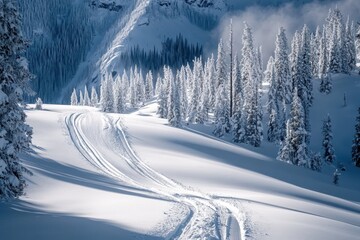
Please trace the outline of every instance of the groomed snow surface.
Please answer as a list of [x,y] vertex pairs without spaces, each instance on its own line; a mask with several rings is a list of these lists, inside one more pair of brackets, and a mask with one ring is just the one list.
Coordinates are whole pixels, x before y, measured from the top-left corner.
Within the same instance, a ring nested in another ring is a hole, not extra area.
[[[44,110],[27,110],[28,122],[34,129],[32,152],[22,155],[23,161],[33,173],[28,179],[27,195],[18,200],[0,204],[0,239],[183,239],[360,239],[360,170],[351,164],[350,152],[357,110],[360,105],[359,91],[360,87],[360,77],[339,75],[334,77],[334,91],[329,95],[323,95],[317,92],[318,82],[314,85],[315,103],[311,111],[313,132],[311,150],[320,151],[322,119],[329,113],[333,123],[334,145],[337,157],[346,167],[337,186],[332,183],[333,166],[324,165],[321,174],[275,160],[278,147],[265,141],[260,148],[232,144],[230,135],[221,140],[211,136],[212,126],[189,125],[181,129],[170,127],[165,120],[156,117],[156,103],[152,102],[135,112],[127,114],[104,114],[94,108],[53,105],[43,105]],[[347,106],[343,106],[344,92],[347,100]]]

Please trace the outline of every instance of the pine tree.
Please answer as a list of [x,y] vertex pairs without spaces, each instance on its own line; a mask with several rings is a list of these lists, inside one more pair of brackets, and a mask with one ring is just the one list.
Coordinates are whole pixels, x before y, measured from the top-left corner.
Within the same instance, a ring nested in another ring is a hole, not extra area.
[[106,112],[112,112],[113,110],[113,98],[114,100],[113,93],[113,82],[110,78],[110,77],[106,75],[102,80],[101,84],[100,93],[100,107],[101,111]]
[[221,137],[226,133],[230,131],[230,121],[229,104],[228,95],[226,90],[226,86],[223,85],[225,84],[221,84],[218,88],[216,96],[215,109],[215,128],[213,132],[214,136]]
[[323,157],[326,163],[333,164],[335,161],[335,156],[333,147],[332,142],[333,137],[332,134],[332,126],[330,116],[328,115],[326,120],[323,121],[322,134],[323,132],[323,140],[322,144],[323,148]]
[[242,130],[239,137],[240,141],[258,147],[262,140],[262,116],[261,107],[259,106],[260,100],[260,95],[258,90],[261,82],[261,77],[259,73],[258,59],[254,50],[252,34],[251,28],[246,24],[245,25],[242,40],[243,46],[242,50],[241,69],[241,80],[244,90],[244,102],[242,111],[241,122],[243,125]]
[[171,72],[170,74],[170,80],[169,78],[170,84],[170,90],[168,98],[168,120],[170,125],[176,127],[181,127],[181,117],[179,89],[177,85],[176,78],[173,77]]
[[123,113],[125,110],[125,94],[123,91],[123,87],[121,78],[117,78],[114,83],[113,86],[113,94],[114,98],[113,103],[114,110],[112,110],[116,113]]
[[359,114],[356,119],[355,131],[354,140],[353,138],[352,153],[352,159],[354,163],[357,167],[360,167],[360,107],[358,110],[358,114]]
[[90,98],[91,105],[92,107],[96,107],[98,103],[98,101],[99,101],[97,92],[94,86],[92,86],[91,93],[91,100]]
[[329,72],[328,74],[322,75],[321,80],[320,86],[319,90],[321,93],[330,94],[332,90],[331,75]]
[[84,97],[83,101],[83,105],[88,106],[90,106],[90,99],[87,87],[86,85],[84,89],[84,94],[83,99]]
[[322,167],[323,162],[322,161],[322,157],[320,153],[315,153],[317,154],[312,154],[310,158],[310,161],[309,165],[310,169],[314,170],[315,171],[320,172]]
[[294,165],[303,166],[307,166],[309,160],[306,139],[307,132],[305,128],[305,116],[303,106],[299,97],[297,89],[295,87],[291,105],[291,109],[290,118],[287,123],[286,137],[281,146],[278,155],[277,159],[290,163]]
[[198,112],[199,108],[201,95],[200,85],[202,81],[202,66],[201,59],[196,58],[194,61],[194,65],[192,79],[191,93],[190,98],[187,122],[192,123],[203,123],[203,119],[199,118]]
[[344,42],[343,57],[343,72],[348,73],[349,73],[355,69],[356,65],[356,51],[355,42],[354,29],[353,24],[350,24],[350,21],[349,16],[346,23],[345,32]]
[[27,60],[22,56],[28,45],[21,32],[21,18],[13,0],[2,0],[0,3],[0,95],[0,199],[7,199],[16,198],[24,194],[24,189],[26,185],[26,181],[24,177],[24,173],[30,173],[23,165],[19,158],[19,154],[27,150],[31,142],[32,128],[25,123],[26,116],[22,107],[23,101],[22,96],[23,92],[31,93],[29,83],[31,75],[27,67]]
[[42,106],[43,102],[41,98],[37,98],[36,100],[35,107],[36,110],[42,110]]
[[321,43],[322,34],[319,26],[317,26],[316,31],[314,36],[312,33],[311,38],[311,59],[312,75],[316,77],[318,76],[319,71],[320,55],[321,47],[319,47]]
[[232,127],[233,141],[237,143],[240,142],[241,139],[240,139],[242,131],[243,125],[241,115],[241,113],[243,105],[244,98],[242,82],[241,81],[241,77],[240,64],[237,56],[235,56],[234,65],[233,78],[234,84],[233,82],[234,98],[234,113],[232,119]]
[[218,45],[217,59],[216,64],[216,79],[215,81],[216,83],[215,87],[217,90],[220,85],[225,83],[227,78],[227,70],[225,54],[225,50],[223,45],[223,41],[221,38],[220,41]]
[[271,56],[270,58],[267,65],[266,76],[266,81],[269,82],[268,100],[267,105],[267,109],[269,116],[267,139],[270,142],[275,142],[279,140],[279,123],[278,114],[279,110],[278,108],[276,92],[277,92],[277,84],[275,80],[275,73],[274,60]]
[[76,89],[73,89],[73,91],[71,97],[71,105],[76,106],[74,105],[78,105],[78,99],[76,91]]
[[360,24],[358,24],[358,25],[355,37],[355,41],[356,55],[358,61],[360,61]]
[[84,97],[82,92],[80,89],[79,94],[79,105],[82,106],[84,105]]
[[288,54],[288,49],[287,40],[284,28],[280,28],[276,39],[276,43],[274,63],[274,68],[275,79],[276,83],[274,87],[276,87],[276,97],[279,99],[275,101],[282,102],[284,98],[287,104],[291,103],[290,102],[291,96],[291,81],[290,68]]
[[150,100],[153,95],[154,95],[153,80],[153,76],[151,71],[150,71],[146,74],[145,89],[145,99],[146,101]]

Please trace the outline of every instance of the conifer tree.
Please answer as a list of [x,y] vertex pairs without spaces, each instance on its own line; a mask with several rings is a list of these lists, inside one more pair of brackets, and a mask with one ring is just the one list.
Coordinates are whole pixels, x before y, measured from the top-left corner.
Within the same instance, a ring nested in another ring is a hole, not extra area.
[[277,159],[290,163],[294,165],[303,166],[307,166],[309,160],[308,157],[307,143],[305,138],[307,134],[305,127],[305,116],[303,106],[297,90],[295,87],[291,105],[291,109],[290,118],[287,123],[286,137],[281,146],[278,155]]
[[73,89],[73,91],[71,97],[71,105],[76,106],[74,105],[78,105],[78,99],[76,91],[76,89]]
[[21,18],[14,1],[10,0],[1,0],[0,3],[0,199],[9,199],[16,198],[24,194],[24,190],[26,185],[26,181],[24,177],[24,173],[30,173],[24,166],[19,158],[19,154],[29,149],[32,133],[32,128],[25,123],[26,116],[23,109],[23,101],[22,96],[23,92],[30,93],[32,92],[30,88],[29,83],[31,76],[27,66],[27,60],[22,56],[28,45],[27,41],[23,38],[21,30]]
[[282,102],[284,98],[287,104],[291,103],[290,102],[291,96],[291,83],[290,68],[288,54],[288,49],[287,40],[284,28],[280,28],[278,34],[276,38],[276,43],[274,63],[275,84],[277,101]]
[[125,96],[124,98],[125,93],[123,91],[123,87],[121,78],[117,78],[114,83],[113,86],[113,93],[114,98],[113,102],[114,112],[117,113],[123,113],[125,110]]
[[217,59],[216,64],[216,84],[215,86],[217,90],[220,85],[225,83],[227,78],[227,71],[225,54],[225,50],[223,45],[223,41],[221,38],[220,41],[218,45]]
[[151,71],[150,71],[146,74],[145,89],[145,100],[147,101],[151,99],[151,98],[154,94],[153,91],[154,93],[153,82],[153,76]]
[[86,85],[84,89],[83,101],[83,105],[88,106],[90,106],[90,99],[87,87]]
[[179,89],[177,86],[176,78],[174,78],[172,73],[171,71],[169,76],[170,86],[168,100],[168,115],[167,117],[170,125],[176,127],[181,127],[181,117]]
[[350,23],[350,21],[349,16],[346,23],[345,32],[344,42],[343,57],[343,72],[348,73],[349,73],[355,69],[356,65],[356,51],[355,42],[354,29],[353,24]]
[[329,114],[326,119],[323,122],[322,132],[323,134],[323,140],[322,144],[323,148],[323,157],[326,163],[333,164],[335,161],[335,155],[332,143],[333,136],[332,135],[332,126],[330,116]]
[[79,90],[79,105],[82,106],[84,105],[84,98],[83,94],[81,90]]
[[113,82],[108,75],[105,75],[102,80],[101,82],[100,95],[100,107],[101,111],[106,112],[112,112],[113,110],[113,98],[114,100],[113,93]]
[[194,61],[194,65],[192,79],[191,93],[188,113],[187,122],[192,123],[201,123],[204,121],[203,120],[199,118],[198,113],[200,101],[200,86],[202,78],[202,66],[201,59],[196,58]]
[[99,101],[97,92],[94,86],[92,86],[91,93],[91,100],[90,98],[91,105],[92,107],[96,107],[98,103],[98,101]]
[[315,171],[320,172],[322,167],[322,157],[320,153],[315,153],[317,154],[312,154],[311,158],[310,156],[310,161],[309,165],[310,169],[314,170]]
[[217,88],[215,107],[215,128],[213,132],[214,136],[221,137],[226,133],[230,131],[230,121],[229,104],[228,95],[226,89],[226,85],[222,84]]
[[358,110],[358,115],[356,119],[355,131],[352,148],[352,159],[354,163],[357,167],[360,167],[360,107]]
[[270,142],[275,142],[279,140],[279,124],[278,113],[279,111],[277,101],[276,90],[275,71],[274,61],[272,57],[270,57],[270,58],[267,65],[266,77],[266,81],[269,82],[268,100],[267,105],[267,109],[269,116],[267,139]]

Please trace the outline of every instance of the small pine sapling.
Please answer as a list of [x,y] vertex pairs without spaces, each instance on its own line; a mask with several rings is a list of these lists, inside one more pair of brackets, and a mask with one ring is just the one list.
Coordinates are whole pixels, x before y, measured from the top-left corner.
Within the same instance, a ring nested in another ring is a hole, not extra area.
[[41,98],[37,98],[35,105],[35,109],[38,110],[42,110],[43,109],[42,106],[43,102]]

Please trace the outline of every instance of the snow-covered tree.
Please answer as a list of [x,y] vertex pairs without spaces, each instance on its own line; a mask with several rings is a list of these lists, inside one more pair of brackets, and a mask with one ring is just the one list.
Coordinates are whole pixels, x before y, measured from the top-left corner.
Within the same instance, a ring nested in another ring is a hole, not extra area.
[[215,128],[213,132],[214,136],[221,137],[226,133],[230,131],[230,121],[229,104],[228,91],[226,91],[226,86],[222,83],[217,89],[215,107]]
[[203,121],[204,120],[199,117],[198,113],[201,97],[200,92],[201,94],[200,85],[202,82],[202,64],[201,59],[196,58],[194,61],[194,65],[192,79],[192,83],[190,95],[190,99],[188,109],[188,114],[187,121],[191,123],[202,123]]
[[235,56],[233,71],[233,83],[234,107],[233,105],[234,112],[231,120],[232,122],[232,127],[233,141],[237,143],[240,142],[241,132],[242,134],[243,129],[242,116],[241,114],[243,105],[244,97],[243,88],[241,80],[241,77],[240,64],[237,56]]
[[74,105],[78,105],[78,99],[76,91],[76,89],[73,89],[73,91],[71,95],[71,105],[76,106]]
[[110,78],[109,76],[105,75],[101,82],[100,95],[100,107],[101,111],[106,112],[112,112],[113,110],[113,98],[114,100],[113,93],[113,82]]
[[79,94],[79,105],[83,106],[84,104],[84,97],[82,92],[80,89]]
[[310,159],[309,168],[315,171],[316,171],[320,172],[322,167],[322,165],[323,163],[321,154],[319,153],[313,154],[312,152]]
[[312,75],[314,76],[318,76],[319,70],[320,54],[321,48],[319,47],[321,42],[322,34],[321,30],[319,26],[317,26],[315,34],[311,34],[311,61]]
[[322,93],[328,94],[331,93],[332,89],[331,75],[329,72],[328,74],[322,75],[321,80],[319,91]]
[[342,61],[343,68],[343,72],[348,73],[349,73],[355,69],[356,65],[356,49],[355,42],[354,27],[353,22],[351,25],[350,21],[349,16],[346,23],[344,40],[343,53],[343,63]]
[[86,85],[84,89],[83,101],[83,105],[88,106],[90,106],[90,100],[89,93]]
[[307,166],[309,160],[306,139],[307,132],[305,128],[305,116],[303,106],[300,98],[298,95],[297,89],[295,87],[291,106],[290,119],[288,120],[287,125],[286,138],[282,143],[279,151],[277,159],[296,165],[301,166]]
[[123,91],[123,86],[121,78],[117,78],[114,83],[113,86],[113,97],[114,95],[113,106],[114,110],[112,110],[116,113],[123,113],[125,110],[125,94]]
[[15,5],[15,1],[9,0],[1,0],[0,3],[0,199],[7,199],[16,198],[23,194],[26,184],[24,173],[30,173],[23,165],[19,158],[19,154],[28,149],[31,142],[32,128],[25,123],[26,116],[22,107],[23,101],[22,96],[24,92],[31,93],[29,83],[31,76],[27,66],[27,61],[22,55],[28,45],[27,41],[23,38],[21,30],[21,18]]
[[288,54],[288,45],[286,36],[284,28],[280,28],[278,34],[276,38],[276,43],[274,63],[275,84],[276,92],[276,97],[278,102],[282,102],[284,98],[286,103],[290,103],[291,95],[291,81],[290,68]]
[[357,61],[360,62],[360,24],[358,24],[357,29],[355,36],[355,43],[356,51]]
[[359,106],[358,113],[359,114],[356,119],[355,131],[352,148],[352,159],[354,163],[357,167],[360,167],[360,108]]
[[151,71],[150,71],[146,74],[145,87],[145,99],[146,101],[151,99],[151,96],[152,98],[154,94],[153,79],[153,75]]
[[92,86],[91,91],[91,100],[90,98],[91,105],[92,107],[96,107],[99,101],[97,92],[94,86]]
[[42,106],[43,102],[42,102],[41,98],[37,98],[35,104],[35,109],[38,110],[42,110]]
[[174,78],[172,73],[171,71],[169,76],[170,86],[168,100],[168,115],[167,117],[170,125],[176,127],[181,127],[181,115],[179,89],[177,85],[176,78]]
[[216,66],[216,71],[215,78],[216,86],[215,84],[216,89],[222,84],[224,84],[227,80],[227,72],[226,59],[225,54],[226,56],[225,50],[223,45],[223,41],[221,38],[220,41],[218,45],[217,57]]
[[159,81],[156,83],[161,85],[159,85],[158,104],[159,104],[158,107],[157,114],[158,114],[160,118],[167,118],[168,114],[168,97],[170,85],[169,78],[170,80],[169,74],[170,76],[171,70],[169,67],[165,66],[164,66],[163,70],[164,74],[163,72],[164,77]]
[[255,52],[253,43],[252,30],[246,23],[245,26],[242,38],[243,47],[242,48],[241,71],[241,81],[244,91],[244,101],[241,115],[241,121],[244,129],[241,133],[239,137],[240,141],[257,147],[260,146],[262,139],[262,114],[260,104],[259,86],[261,82],[261,76],[259,73],[258,59]]
[[327,45],[329,48],[329,71],[333,73],[338,73],[343,71],[342,61],[343,57],[344,35],[344,29],[342,15],[340,10],[337,8],[333,10],[330,8],[329,13],[327,20],[326,29],[326,36],[328,37],[328,41]]
[[[279,140],[279,124],[278,113],[279,111],[277,97],[276,93],[277,91],[277,87],[276,89],[277,84],[275,80],[275,71],[274,60],[271,56],[270,58],[267,65],[266,75],[265,73],[266,81],[270,83],[269,84],[268,98],[267,107],[267,111],[269,115],[268,129],[267,136],[267,140],[270,142],[275,142]],[[282,99],[285,100],[285,98]]]
[[334,149],[332,143],[333,136],[332,135],[332,127],[330,115],[329,116],[328,114],[327,119],[326,118],[323,122],[322,132],[323,136],[323,140],[322,144],[323,150],[323,157],[326,163],[333,164],[335,161],[335,156]]

